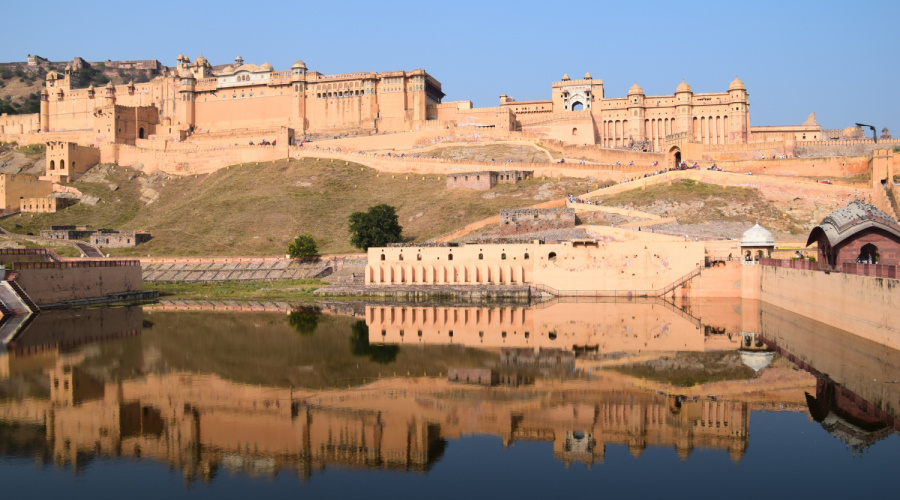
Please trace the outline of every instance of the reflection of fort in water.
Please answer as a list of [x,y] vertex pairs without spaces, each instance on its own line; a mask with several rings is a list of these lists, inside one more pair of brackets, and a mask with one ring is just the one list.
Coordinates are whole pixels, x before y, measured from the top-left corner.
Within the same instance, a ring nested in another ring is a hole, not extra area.
[[491,348],[513,347],[552,348],[571,350],[597,350],[601,352],[638,351],[695,351],[736,349],[740,346],[741,316],[736,311],[731,318],[723,317],[713,326],[702,327],[700,321],[689,312],[661,300],[631,301],[562,302],[546,307],[522,307],[366,306],[366,318],[370,342],[409,344],[459,344],[472,347]]
[[[604,461],[607,446],[625,446],[636,457],[648,446],[669,447],[685,460],[695,448],[720,449],[738,461],[747,449],[749,423],[752,411],[805,411],[809,391],[813,416],[836,429],[834,414],[855,425],[839,427],[834,435],[862,430],[870,433],[858,438],[884,437],[883,411],[865,426],[848,418],[845,389],[798,372],[791,374],[791,385],[782,384],[783,365],[763,369],[771,377],[717,383],[708,394],[694,388],[683,395],[667,394],[616,372],[595,372],[590,380],[575,378],[536,381],[533,385],[518,388],[459,385],[440,378],[394,378],[378,380],[362,388],[314,391],[241,384],[217,376],[186,373],[149,374],[135,379],[105,382],[86,362],[84,351],[67,353],[49,348],[8,353],[0,378],[16,377],[23,371],[42,370],[49,386],[49,397],[0,401],[0,421],[17,423],[45,434],[45,446],[33,452],[58,464],[79,467],[94,457],[129,456],[161,461],[182,470],[186,479],[211,479],[220,468],[252,475],[270,475],[292,469],[301,479],[329,466],[369,467],[425,472],[442,456],[448,440],[475,434],[499,436],[504,446],[520,441],[550,442],[559,461],[592,463]],[[603,349],[692,350],[739,349],[742,338],[726,335],[740,329],[740,314],[733,311],[713,327],[716,335],[666,307],[653,306],[650,312],[619,303],[617,315],[610,320],[608,306],[576,304],[556,309],[560,304],[543,309],[490,310],[473,308],[366,308],[371,339],[394,336],[418,343],[418,329],[447,343],[468,339],[476,345],[541,348],[562,340],[570,346],[598,344]],[[122,324],[111,330],[141,329],[141,314],[119,312]],[[60,324],[60,338],[73,339]],[[144,348],[144,359],[156,355]],[[658,329],[669,323],[668,335]],[[584,326],[597,320],[596,329]],[[612,332],[606,340],[600,332]],[[19,343],[27,346],[27,335]]]

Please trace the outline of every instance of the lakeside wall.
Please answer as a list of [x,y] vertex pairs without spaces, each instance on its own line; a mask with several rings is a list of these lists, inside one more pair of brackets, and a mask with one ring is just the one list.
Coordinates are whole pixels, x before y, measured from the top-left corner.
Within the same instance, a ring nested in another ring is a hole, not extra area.
[[20,271],[16,280],[36,304],[41,305],[55,304],[60,302],[105,297],[111,294],[142,291],[141,265],[138,260],[120,261],[97,261],[47,262],[19,262],[10,264],[11,268]]
[[748,267],[758,268],[758,283],[748,276],[743,286],[745,298],[756,298],[767,304],[814,319],[863,338],[896,349],[900,349],[900,315],[896,312],[900,304],[900,281],[895,279],[870,277],[851,274],[787,268],[761,265]]

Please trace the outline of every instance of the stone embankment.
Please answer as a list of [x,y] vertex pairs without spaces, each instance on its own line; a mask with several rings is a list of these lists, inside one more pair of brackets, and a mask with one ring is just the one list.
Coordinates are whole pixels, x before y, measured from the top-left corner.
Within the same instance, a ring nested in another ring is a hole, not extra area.
[[255,258],[251,257],[214,259],[142,259],[143,281],[148,282],[177,282],[175,281],[206,283],[233,281],[266,281],[296,279],[323,278],[336,274],[335,278],[344,279],[349,270],[359,268],[360,276],[365,265],[365,257],[353,256],[325,256],[316,261],[310,262],[301,262],[286,258]]

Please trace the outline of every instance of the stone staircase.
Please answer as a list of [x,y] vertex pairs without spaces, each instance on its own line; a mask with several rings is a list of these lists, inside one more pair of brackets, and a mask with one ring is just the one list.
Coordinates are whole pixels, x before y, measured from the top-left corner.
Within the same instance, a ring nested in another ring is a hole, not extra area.
[[3,317],[0,323],[0,341],[5,345],[9,344],[30,321],[33,314],[39,311],[37,306],[11,278],[15,279],[15,273],[9,273],[0,283],[0,302],[2,306]]
[[143,265],[142,272],[144,282],[173,282],[177,281],[192,282],[256,281],[284,280],[323,277],[329,276],[333,271],[333,264],[329,261],[324,261],[307,263],[287,260],[265,261],[229,263],[168,263],[160,264],[152,263]]

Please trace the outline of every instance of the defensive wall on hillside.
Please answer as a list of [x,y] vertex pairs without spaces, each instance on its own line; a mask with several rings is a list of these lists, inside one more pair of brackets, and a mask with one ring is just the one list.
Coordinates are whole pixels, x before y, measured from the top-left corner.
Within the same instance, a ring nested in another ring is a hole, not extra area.
[[576,223],[575,210],[568,208],[554,208],[550,209],[504,209],[500,211],[500,222],[499,227],[501,236],[516,235],[548,230],[574,227]]
[[871,139],[845,140],[833,141],[801,141],[796,144],[795,151],[798,156],[809,157],[840,156],[867,156],[872,154],[875,150],[895,147],[900,146],[900,138],[896,139],[881,139],[876,142]]

